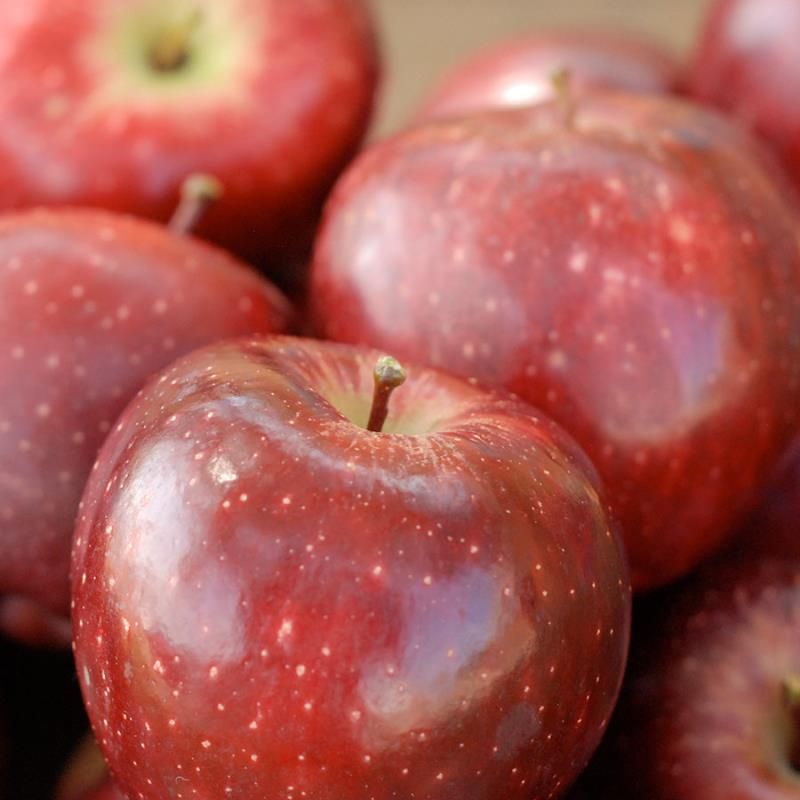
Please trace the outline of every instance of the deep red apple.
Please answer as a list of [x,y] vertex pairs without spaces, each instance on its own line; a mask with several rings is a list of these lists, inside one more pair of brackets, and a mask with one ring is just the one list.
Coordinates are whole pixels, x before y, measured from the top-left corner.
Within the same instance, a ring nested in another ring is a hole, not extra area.
[[622,776],[632,797],[662,800],[797,800],[800,792],[800,561],[745,562],[731,560],[699,575],[673,604],[666,620],[659,621],[655,645],[637,654],[626,683],[614,743],[618,758],[616,776]]
[[677,61],[655,43],[623,35],[589,31],[566,30],[534,34],[499,44],[480,52],[457,66],[440,84],[423,106],[420,115],[423,119],[463,113],[495,107],[513,107],[529,105],[554,98],[554,76],[560,72],[569,72],[572,91],[579,92],[588,88],[615,88],[638,92],[658,93],[675,91],[680,83],[681,69]]
[[795,182],[800,185],[800,49],[800,4],[795,0],[717,0],[712,6],[705,28],[698,44],[690,74],[690,89],[698,99],[714,104],[738,116],[749,126],[761,133],[774,145]]
[[95,734],[122,791],[141,800],[161,800],[179,785],[184,796],[254,799],[286,797],[336,800],[548,798],[560,795],[584,765],[606,726],[625,661],[630,597],[624,559],[589,461],[560,429],[523,402],[426,369],[410,369],[407,384],[396,391],[383,433],[378,416],[369,413],[376,351],[281,337],[245,340],[202,350],[167,370],[127,409],[103,449],[84,496],[72,558],[76,665]]
[[214,173],[225,187],[225,198],[211,213],[198,231],[253,262],[277,268],[292,262],[307,249],[318,208],[332,181],[356,149],[369,119],[377,74],[374,36],[363,0],[181,0],[172,3],[155,0],[27,0],[23,3],[0,3],[0,120],[0,208],[12,209],[41,204],[91,205],[166,221],[175,204],[181,183],[190,172]]
[[769,156],[754,140],[713,112],[667,97],[592,92],[574,104],[558,102],[431,123],[406,132],[362,154],[334,191],[316,247],[310,294],[316,329],[329,339],[377,346],[399,356],[504,385],[548,412],[577,438],[599,469],[622,521],[637,588],[655,587],[686,572],[719,546],[748,508],[796,427],[800,378],[800,256],[794,202]]
[[68,612],[68,572],[70,541],[79,499],[99,446],[121,410],[151,374],[194,348],[225,337],[286,329],[289,305],[271,285],[221,251],[197,241],[175,235],[151,223],[98,211],[32,211],[0,219],[0,442],[0,626],[24,639],[43,638],[59,632],[64,623],[39,619],[39,606],[64,617]]

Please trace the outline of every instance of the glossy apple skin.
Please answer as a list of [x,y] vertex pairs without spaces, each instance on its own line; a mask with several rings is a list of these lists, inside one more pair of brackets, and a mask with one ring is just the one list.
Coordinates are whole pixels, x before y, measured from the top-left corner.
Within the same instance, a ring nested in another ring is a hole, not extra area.
[[800,675],[800,560],[727,560],[701,572],[671,601],[665,616],[652,622],[656,626],[646,648],[636,643],[611,739],[617,756],[615,773],[633,797],[655,800],[795,800],[800,794],[800,774],[790,767],[792,740],[799,734],[782,702],[782,684],[788,677]]
[[714,113],[673,98],[598,92],[582,96],[571,123],[558,103],[428,123],[373,148],[357,160],[334,190],[316,246],[310,295],[315,330],[327,338],[383,348],[398,356],[506,386],[548,413],[572,433],[597,465],[622,524],[637,589],[654,588],[687,572],[732,534],[796,427],[800,352],[800,255],[793,197],[767,153],[743,132]]
[[285,330],[290,318],[289,304],[271,284],[223,252],[201,242],[177,236],[152,223],[102,212],[41,210],[0,218],[0,385],[5,387],[0,399],[0,623],[20,638],[37,639],[58,627],[47,614],[68,615],[70,541],[80,497],[99,447],[118,415],[148,377],[178,357],[202,345],[228,337]]
[[689,79],[690,90],[700,101],[716,105],[742,119],[744,123],[765,136],[775,147],[796,184],[800,186],[800,107],[796,101],[800,91],[800,49],[796,46],[800,36],[800,5],[794,0],[718,0],[713,4],[697,47]]
[[[182,4],[135,0],[33,0],[24,4],[0,3],[0,73],[0,116],[4,121],[0,137],[0,209],[16,209],[38,205],[89,205],[166,221],[175,207],[183,180],[192,172],[212,173],[224,184],[224,198],[209,214],[197,232],[254,263],[267,268],[285,283],[293,279],[287,272],[307,252],[320,205],[337,174],[356,150],[369,120],[378,72],[374,32],[363,0],[188,0]],[[180,8],[202,15],[196,56],[219,62],[209,75],[159,73],[146,65],[151,36],[136,35],[137,26],[147,32],[176,19]],[[146,22],[127,22],[140,14]]]
[[552,99],[555,94],[553,75],[562,70],[569,71],[571,91],[578,93],[590,88],[605,88],[650,93],[665,93],[677,91],[681,78],[681,67],[675,59],[656,44],[646,40],[595,31],[576,31],[566,30],[534,34],[499,44],[478,53],[457,66],[443,80],[422,107],[418,120],[468,113],[485,109],[524,106]]
[[75,655],[86,705],[101,748],[123,792],[143,800],[160,800],[179,779],[184,794],[251,799],[292,795],[316,800],[545,798],[558,796],[581,770],[602,734],[615,699],[626,656],[630,595],[624,557],[589,462],[567,435],[525,403],[431,371],[409,367],[409,381],[394,394],[386,433],[369,433],[331,405],[350,406],[354,419],[366,421],[377,351],[279,337],[245,340],[202,350],[168,369],[128,408],[104,446],[85,493],[73,553]]

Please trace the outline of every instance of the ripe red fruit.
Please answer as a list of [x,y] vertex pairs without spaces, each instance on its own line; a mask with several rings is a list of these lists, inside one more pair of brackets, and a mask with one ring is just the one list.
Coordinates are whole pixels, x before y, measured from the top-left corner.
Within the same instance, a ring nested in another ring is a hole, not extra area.
[[395,393],[385,433],[366,431],[376,353],[327,343],[279,338],[246,340],[204,349],[168,369],[130,405],[104,446],[85,493],[73,553],[75,660],[94,731],[121,789],[139,800],[161,800],[180,783],[183,794],[249,800],[292,795],[343,800],[544,798],[559,795],[585,764],[606,726],[625,662],[630,596],[620,541],[611,528],[591,464],[560,429],[523,402],[432,371],[411,368],[407,384]]
[[691,91],[701,101],[712,103],[738,116],[748,125],[764,135],[774,145],[795,182],[800,186],[800,105],[797,101],[800,91],[800,4],[795,0],[718,0],[713,4],[695,54],[689,81]]
[[559,103],[442,121],[413,129],[362,154],[334,191],[316,247],[310,294],[315,328],[329,339],[375,346],[413,360],[506,386],[545,410],[577,438],[597,466],[621,519],[637,589],[665,583],[688,571],[723,542],[749,506],[796,427],[800,378],[800,262],[794,201],[768,157],[748,136],[712,112],[668,97],[594,93],[582,96],[572,110]]
[[68,571],[70,542],[79,499],[98,449],[122,409],[150,375],[184,353],[220,338],[286,329],[289,305],[272,286],[218,249],[178,236],[150,223],[105,213],[73,210],[27,212],[0,219],[0,383],[4,388],[0,403],[0,621],[18,635],[34,639],[41,634],[31,602],[61,616],[68,614]]
[[661,800],[792,800],[800,793],[800,562],[743,562],[731,560],[699,575],[670,606],[667,618],[658,621],[656,641],[636,654],[627,680],[614,737],[617,777],[623,776],[634,797]]
[[572,92],[593,88],[615,88],[637,92],[664,93],[676,90],[680,79],[680,66],[674,58],[657,45],[646,40],[595,31],[554,31],[535,34],[502,43],[480,52],[457,66],[441,83],[423,106],[420,117],[424,119],[471,112],[489,108],[525,106],[553,98],[555,93],[554,76],[561,72],[568,72]]
[[369,119],[377,77],[377,53],[367,8],[363,0],[184,0],[180,3],[145,0],[27,0],[24,4],[0,2],[0,75],[0,117],[4,121],[0,138],[0,209],[14,209],[34,205],[91,205],[165,221],[174,207],[182,181],[193,171],[215,174],[225,187],[225,198],[208,216],[198,231],[252,262],[277,268],[306,254],[319,206],[336,175],[356,150]]

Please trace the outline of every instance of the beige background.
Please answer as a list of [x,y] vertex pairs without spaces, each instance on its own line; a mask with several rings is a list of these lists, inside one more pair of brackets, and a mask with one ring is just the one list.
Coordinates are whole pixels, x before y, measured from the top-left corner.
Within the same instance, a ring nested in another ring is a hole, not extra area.
[[373,0],[382,31],[386,74],[377,132],[383,133],[402,124],[438,76],[465,54],[485,44],[538,27],[584,26],[639,31],[667,45],[679,55],[689,49],[701,20],[709,4],[709,0]]

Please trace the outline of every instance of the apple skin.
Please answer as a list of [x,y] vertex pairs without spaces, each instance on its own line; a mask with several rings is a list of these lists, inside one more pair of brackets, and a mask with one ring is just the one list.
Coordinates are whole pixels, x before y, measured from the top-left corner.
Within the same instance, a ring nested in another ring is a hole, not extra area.
[[[369,122],[378,75],[377,48],[366,4],[360,0],[181,0],[169,3],[152,0],[32,0],[23,5],[0,3],[0,71],[4,76],[0,90],[0,174],[0,208],[7,210],[42,205],[84,205],[166,221],[176,205],[182,182],[191,172],[213,173],[224,184],[224,198],[209,214],[197,231],[288,284],[299,279],[292,271],[308,252],[320,206],[335,177],[355,152]],[[200,13],[193,54],[178,70],[158,72],[147,61],[155,34],[196,10]]]
[[650,93],[667,93],[677,91],[682,77],[681,65],[671,55],[654,43],[641,39],[596,31],[565,30],[537,33],[498,44],[479,52],[457,66],[442,81],[422,107],[417,121],[452,115],[461,115],[490,108],[519,107],[553,99],[555,92],[553,75],[562,70],[568,70],[571,90],[577,93],[590,88],[605,88]]
[[334,189],[315,248],[309,293],[314,330],[326,338],[384,349],[400,357],[505,386],[542,409],[571,432],[596,464],[621,522],[637,589],[652,588],[686,573],[723,544],[750,507],[796,428],[800,358],[800,257],[795,198],[768,154],[754,139],[715,113],[669,97],[597,92],[580,96],[571,116],[560,102],[436,121],[414,128],[363,153]]
[[[0,624],[21,639],[40,640],[63,629],[69,612],[69,571],[70,543],[80,496],[99,447],[120,412],[149,376],[188,351],[222,338],[285,330],[290,320],[290,305],[270,283],[220,250],[190,238],[178,237],[151,222],[88,210],[41,210],[7,215],[0,222],[0,385],[11,388],[0,396]],[[60,627],[51,615],[61,615]]]
[[666,607],[664,615],[651,619],[652,631],[645,644],[635,638],[630,667],[611,735],[604,745],[613,743],[614,769],[609,771],[620,783],[608,795],[659,800],[795,800],[800,794],[800,773],[792,770],[790,756],[800,731],[782,702],[782,683],[800,672],[800,560],[743,560],[729,558],[701,571]]
[[94,732],[121,790],[141,800],[162,799],[179,779],[184,795],[254,798],[292,796],[328,800],[411,797],[422,800],[556,797],[578,775],[602,735],[616,696],[627,653],[630,593],[624,555],[590,463],[567,435],[526,403],[432,371],[410,367],[408,381],[393,397],[386,433],[371,433],[362,427],[368,416],[376,351],[277,336],[242,340],[204,349],[171,366],[131,404],[106,442],[84,495],[73,551],[73,624],[77,669]]
[[735,115],[771,142],[796,184],[800,186],[800,107],[796,101],[800,91],[800,49],[796,46],[800,36],[800,5],[793,0],[718,0],[711,7],[707,21],[697,46],[688,81],[690,92],[701,101],[715,105]]

